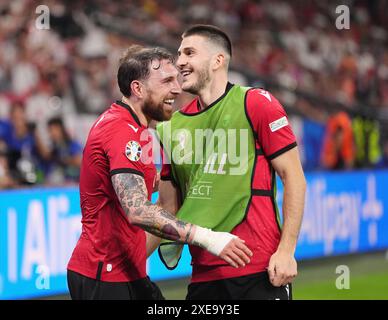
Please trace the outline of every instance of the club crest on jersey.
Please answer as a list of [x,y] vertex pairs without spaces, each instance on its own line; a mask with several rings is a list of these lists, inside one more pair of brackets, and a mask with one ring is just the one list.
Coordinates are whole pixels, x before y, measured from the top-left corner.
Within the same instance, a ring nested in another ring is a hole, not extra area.
[[127,158],[131,161],[137,161],[140,159],[142,151],[141,147],[139,143],[135,141],[129,141],[126,146],[125,150],[125,154]]

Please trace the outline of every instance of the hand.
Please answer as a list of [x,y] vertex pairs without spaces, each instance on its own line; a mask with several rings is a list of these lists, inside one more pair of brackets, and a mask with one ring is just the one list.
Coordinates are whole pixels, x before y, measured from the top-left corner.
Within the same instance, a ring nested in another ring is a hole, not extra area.
[[267,269],[269,276],[270,281],[272,285],[278,287],[283,286],[292,282],[297,275],[297,263],[293,255],[288,252],[277,251],[270,257],[269,265]]
[[250,263],[250,257],[253,255],[249,248],[245,245],[245,241],[230,233],[226,232],[215,232],[209,229],[196,226],[193,239],[192,244],[197,245],[205,249],[214,255],[219,257],[228,263],[232,266],[236,268],[240,267],[244,267],[248,263]]
[[224,248],[219,255],[219,257],[228,263],[232,266],[236,268],[241,267],[245,267],[246,264],[250,263],[250,259],[253,254],[249,248],[245,245],[245,241],[237,237],[231,239]]

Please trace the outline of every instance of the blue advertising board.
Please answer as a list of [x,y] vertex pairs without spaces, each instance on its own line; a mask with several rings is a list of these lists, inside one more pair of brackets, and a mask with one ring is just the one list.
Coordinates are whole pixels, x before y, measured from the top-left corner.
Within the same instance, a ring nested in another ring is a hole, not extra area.
[[[68,261],[81,233],[81,219],[79,193],[78,188],[71,188],[18,190],[0,192],[0,299],[32,298],[39,296],[62,294],[67,292],[66,269]],[[180,265],[173,271],[169,271],[159,260],[157,251],[147,261],[147,272],[154,281],[177,277],[182,277],[190,275],[190,258],[187,248],[182,256]],[[156,192],[151,201],[156,202],[158,195]]]
[[[326,172],[306,174],[307,188],[304,214],[296,251],[297,259],[313,258],[383,249],[388,248],[388,171],[383,169],[378,171],[338,172]],[[282,185],[278,182],[279,190],[277,200],[280,211],[282,206]]]
[[[81,231],[79,199],[78,188],[68,188],[32,189],[0,192],[0,299],[19,299],[67,293],[66,266]],[[328,172],[306,174],[308,185],[304,216],[296,252],[297,259],[303,259],[384,249],[388,247],[388,171],[374,171],[327,173]],[[148,260],[147,269],[153,281],[189,276],[191,271],[189,254],[186,247],[177,269],[170,271],[164,267],[155,252]],[[280,210],[282,203],[282,185],[278,182],[278,202]],[[156,202],[157,194],[153,194],[153,202]]]

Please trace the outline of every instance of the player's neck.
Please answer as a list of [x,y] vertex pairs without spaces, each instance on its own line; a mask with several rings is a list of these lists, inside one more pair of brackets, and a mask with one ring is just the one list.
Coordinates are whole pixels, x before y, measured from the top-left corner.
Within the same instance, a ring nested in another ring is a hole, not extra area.
[[142,125],[148,127],[150,121],[151,120],[147,118],[142,111],[141,105],[135,101],[134,101],[130,98],[122,97],[122,101],[129,106],[132,110],[137,116],[141,124]]
[[203,89],[198,93],[199,100],[201,108],[201,109],[205,109],[206,108],[214,102],[225,93],[228,81],[227,76],[222,76],[224,77],[216,77]]

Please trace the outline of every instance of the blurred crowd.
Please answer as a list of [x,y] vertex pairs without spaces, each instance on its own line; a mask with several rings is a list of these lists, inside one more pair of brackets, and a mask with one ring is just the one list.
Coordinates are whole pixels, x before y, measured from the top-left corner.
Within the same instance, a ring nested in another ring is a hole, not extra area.
[[[388,139],[383,123],[388,123],[388,20],[386,16],[388,1],[380,0],[305,1],[265,0],[208,1],[204,0],[144,0],[126,1],[92,0],[67,1],[47,0],[44,4],[49,10],[49,29],[41,29],[41,0],[0,0],[0,189],[35,183],[60,184],[77,182],[83,144],[92,121],[115,100],[121,96],[116,83],[117,62],[124,48],[133,43],[165,46],[176,51],[182,31],[191,23],[211,23],[219,26],[232,37],[233,50],[231,81],[249,85],[260,85],[271,90],[294,117],[299,138],[306,169],[328,168],[333,169],[378,166],[388,166]],[[350,6],[350,30],[336,29],[336,8],[339,4]],[[177,108],[191,97],[183,94],[176,103]]]
[[70,137],[61,118],[51,118],[46,125],[49,142],[49,147],[44,143],[37,131],[34,123],[27,120],[25,108],[22,102],[17,101],[12,104],[10,113],[9,120],[0,120],[0,189],[12,188],[23,185],[47,184],[50,185],[63,185],[70,182],[76,183],[79,178],[79,170],[82,158],[82,146]]

